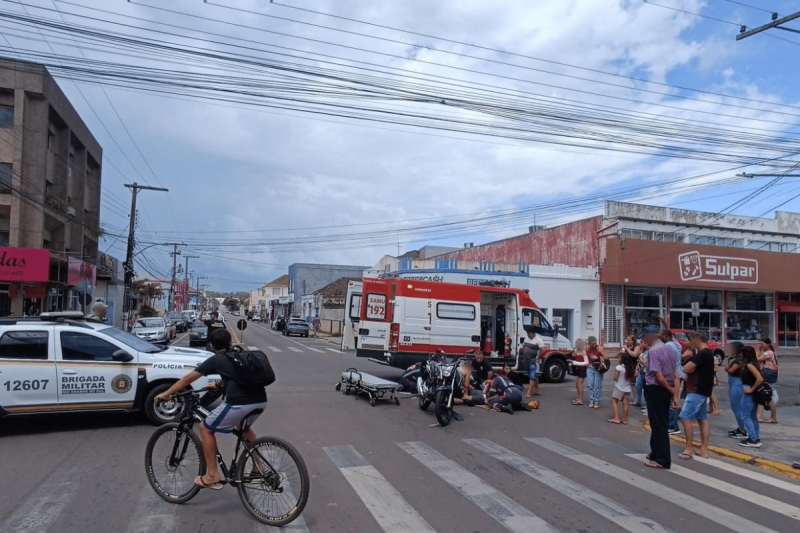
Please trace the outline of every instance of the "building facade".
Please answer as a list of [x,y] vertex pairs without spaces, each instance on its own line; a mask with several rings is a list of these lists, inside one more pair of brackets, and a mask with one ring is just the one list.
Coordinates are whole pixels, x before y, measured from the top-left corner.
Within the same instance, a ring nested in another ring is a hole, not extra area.
[[278,316],[284,316],[288,315],[289,297],[288,286],[289,288],[289,275],[284,275],[250,292],[249,303],[249,311],[261,314],[262,318],[271,320]]
[[524,235],[455,252],[445,257],[458,261],[557,263],[579,268],[595,268],[599,276],[599,327],[603,343],[618,346],[626,334],[640,334],[646,326],[658,326],[662,316],[672,329],[701,330],[720,342],[737,340],[751,343],[762,337],[769,337],[783,346],[798,346],[800,323],[800,214],[777,212],[774,218],[746,217],[608,201],[602,215],[550,228],[538,228]]
[[93,272],[97,259],[100,230],[100,204],[102,148],[43,65],[0,59],[0,264],[0,316],[30,314],[55,310],[82,310],[91,300],[96,278]]
[[289,266],[288,279],[288,291],[291,302],[290,314],[302,312],[302,296],[311,296],[314,292],[343,277],[353,277],[360,278],[368,267],[364,266],[297,263]]

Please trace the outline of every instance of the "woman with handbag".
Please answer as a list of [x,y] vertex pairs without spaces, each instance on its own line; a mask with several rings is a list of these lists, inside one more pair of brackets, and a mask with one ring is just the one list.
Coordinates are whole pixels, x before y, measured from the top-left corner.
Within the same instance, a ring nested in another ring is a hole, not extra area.
[[765,382],[759,369],[758,358],[754,349],[750,346],[744,346],[741,350],[742,373],[741,378],[744,393],[741,402],[741,414],[748,436],[738,444],[745,447],[761,447],[759,419],[758,414],[759,403],[757,399],[757,392]]
[[770,415],[770,420],[763,419],[764,406],[759,406],[758,415],[760,422],[765,423],[778,424],[777,413],[778,395],[777,391],[778,371],[777,357],[773,346],[769,338],[762,338],[758,346],[758,361],[760,365],[760,370],[763,377],[764,381],[770,385],[773,391],[772,400],[769,405]]
[[586,351],[588,357],[589,365],[587,368],[587,381],[589,392],[590,408],[598,409],[602,393],[603,381],[604,374],[609,368],[607,357],[603,349],[598,345],[596,337],[592,336],[587,338],[588,344]]

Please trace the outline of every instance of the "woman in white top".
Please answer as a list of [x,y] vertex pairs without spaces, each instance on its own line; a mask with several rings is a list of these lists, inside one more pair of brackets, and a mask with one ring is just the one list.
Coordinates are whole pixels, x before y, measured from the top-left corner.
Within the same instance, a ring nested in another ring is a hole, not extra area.
[[[613,378],[615,382],[612,398],[613,418],[608,420],[610,423],[627,425],[629,410],[629,397],[632,391],[632,385],[631,383],[635,376],[636,370],[636,359],[626,351],[619,353],[619,364],[616,366]],[[623,415],[620,419],[618,405],[621,400],[623,404]]]

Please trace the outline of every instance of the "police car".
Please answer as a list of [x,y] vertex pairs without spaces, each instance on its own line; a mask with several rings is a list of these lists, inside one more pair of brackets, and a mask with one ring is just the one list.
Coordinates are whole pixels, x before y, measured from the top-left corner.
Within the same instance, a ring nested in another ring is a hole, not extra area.
[[[183,405],[176,401],[154,404],[154,397],[168,389],[171,385],[211,355],[209,351],[187,348],[157,346],[109,325],[83,318],[81,312],[45,313],[37,318],[0,318],[0,417],[23,414],[106,410],[143,411],[155,425],[174,421],[181,413]],[[194,382],[193,387],[199,390],[220,377],[210,376]],[[206,405],[218,399],[208,393],[203,399]]]

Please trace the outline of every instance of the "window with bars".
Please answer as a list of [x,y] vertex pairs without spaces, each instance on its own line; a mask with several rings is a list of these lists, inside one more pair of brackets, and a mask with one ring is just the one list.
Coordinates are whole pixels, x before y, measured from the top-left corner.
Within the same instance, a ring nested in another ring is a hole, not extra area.
[[621,344],[622,315],[623,297],[623,289],[621,285],[604,285],[603,316],[603,324],[605,340],[605,344]]

